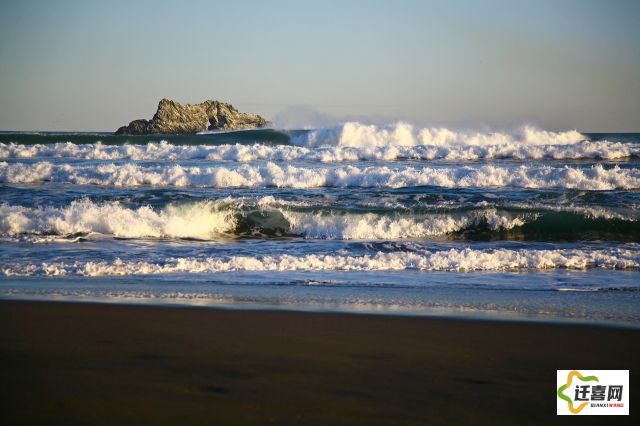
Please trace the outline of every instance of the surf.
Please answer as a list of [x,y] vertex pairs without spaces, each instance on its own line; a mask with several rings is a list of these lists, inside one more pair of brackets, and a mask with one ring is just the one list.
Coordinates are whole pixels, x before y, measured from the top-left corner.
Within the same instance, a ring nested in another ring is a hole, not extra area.
[[566,249],[536,250],[532,249],[479,249],[463,248],[419,253],[407,252],[378,253],[357,256],[312,254],[307,255],[245,256],[240,255],[221,257],[195,258],[191,257],[169,258],[159,262],[123,260],[119,258],[112,261],[91,261],[32,264],[17,262],[11,265],[3,265],[1,272],[7,276],[120,276],[176,274],[180,273],[205,274],[244,271],[266,271],[275,272],[308,271],[404,271],[409,270],[451,272],[494,271],[518,271],[559,269],[584,270],[596,268],[603,269],[638,269],[640,265],[639,251],[619,248],[606,250]]
[[104,236],[116,238],[134,238],[191,239],[206,241],[229,241],[235,238],[298,238],[322,240],[385,240],[426,239],[462,241],[528,240],[553,241],[601,240],[608,241],[632,241],[640,239],[640,215],[637,211],[625,214],[601,209],[578,209],[572,206],[516,205],[493,206],[485,204],[450,206],[445,210],[436,206],[418,206],[414,208],[370,208],[371,212],[363,212],[359,207],[336,207],[294,202],[267,197],[252,199],[226,197],[221,199],[179,203],[168,202],[161,206],[137,205],[115,201],[95,202],[87,198],[73,201],[66,206],[28,207],[18,205],[0,204],[0,236],[37,242],[79,242]]
[[123,187],[151,186],[156,187],[200,187],[223,188],[243,187],[254,188],[319,188],[326,187],[349,188],[396,188],[429,186],[453,188],[495,188],[499,187],[522,188],[560,188],[599,191],[620,189],[625,190],[640,190],[640,170],[636,168],[607,167],[597,164],[589,167],[520,165],[516,167],[497,165],[463,166],[452,167],[374,166],[309,167],[277,164],[272,162],[257,166],[246,164],[235,167],[217,166],[145,165],[133,163],[91,165],[61,164],[43,161],[35,163],[16,163],[0,162],[0,183],[15,184],[40,184],[52,182],[80,185],[93,185]]

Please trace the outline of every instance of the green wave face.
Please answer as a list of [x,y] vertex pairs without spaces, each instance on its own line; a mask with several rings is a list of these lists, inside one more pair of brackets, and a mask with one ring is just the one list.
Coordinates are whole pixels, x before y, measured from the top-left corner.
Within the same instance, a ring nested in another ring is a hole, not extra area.
[[511,240],[532,241],[578,241],[582,240],[591,241],[620,241],[629,242],[640,241],[640,218],[630,220],[586,217],[581,214],[569,212],[549,212],[539,211],[535,209],[529,210],[522,210],[500,209],[501,212],[510,213],[515,216],[538,214],[537,219],[527,219],[523,225],[507,230],[498,230],[492,229],[480,223],[475,226],[460,231],[451,236],[454,240],[458,238],[479,241]]

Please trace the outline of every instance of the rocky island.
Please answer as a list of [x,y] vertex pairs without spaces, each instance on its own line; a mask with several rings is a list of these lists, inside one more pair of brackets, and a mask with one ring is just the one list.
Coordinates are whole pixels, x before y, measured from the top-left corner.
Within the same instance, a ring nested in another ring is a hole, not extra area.
[[172,134],[192,134],[209,130],[234,130],[264,127],[269,122],[259,115],[251,113],[241,113],[233,105],[213,100],[208,100],[198,104],[183,104],[167,99],[162,99],[159,103],[156,113],[151,120],[141,119],[131,121],[129,125],[123,126],[116,130],[115,134],[120,135]]

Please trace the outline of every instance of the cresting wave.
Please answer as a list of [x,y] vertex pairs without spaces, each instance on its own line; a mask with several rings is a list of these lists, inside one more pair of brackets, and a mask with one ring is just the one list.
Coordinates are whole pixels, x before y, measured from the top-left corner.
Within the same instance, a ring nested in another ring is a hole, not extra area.
[[222,237],[226,234],[247,235],[294,235],[319,239],[390,239],[421,238],[443,235],[473,227],[482,226],[492,230],[510,229],[524,224],[527,215],[502,214],[491,208],[462,214],[382,215],[370,213],[364,214],[329,214],[321,212],[305,212],[293,211],[286,207],[286,203],[269,197],[265,197],[252,205],[246,205],[243,200],[225,199],[178,205],[169,205],[162,209],[155,210],[148,206],[129,208],[118,202],[95,203],[87,199],[75,201],[65,208],[33,208],[0,204],[0,236],[53,236],[74,237],[80,234],[99,234],[127,238],[187,238],[210,240]]
[[[507,230],[523,225],[527,220],[525,215],[519,216],[507,214],[499,214],[494,208],[460,215],[447,215],[441,214],[435,215],[403,216],[399,215],[385,216],[370,213],[358,215],[351,214],[341,215],[325,215],[320,213],[314,214],[291,212],[282,212],[294,233],[302,235],[308,238],[357,240],[426,238],[445,235],[476,227],[483,226],[492,231]],[[534,218],[535,214],[528,217]]]
[[110,262],[104,261],[90,262],[25,264],[2,265],[0,269],[7,276],[28,276],[41,275],[54,276],[77,275],[83,276],[148,275],[184,273],[214,273],[240,271],[391,271],[413,270],[434,271],[502,271],[539,270],[561,268],[581,270],[592,268],[623,269],[638,269],[640,265],[640,251],[625,249],[592,250],[568,249],[546,250],[524,249],[520,250],[500,249],[481,250],[466,248],[419,253],[411,252],[378,253],[371,255],[354,256],[344,255],[321,255],[239,256],[196,258],[170,258],[158,263],[142,261],[124,261],[120,259]]
[[530,126],[524,126],[512,133],[500,132],[489,132],[457,131],[445,128],[416,128],[411,124],[403,122],[382,126],[368,125],[356,122],[348,122],[339,126],[319,129],[298,135],[291,140],[294,144],[308,147],[327,146],[343,146],[360,147],[383,146],[408,146],[423,145],[446,146],[454,145],[473,146],[504,145],[563,145],[572,144],[588,139],[583,135],[575,130],[563,132],[553,132],[541,130]]
[[79,238],[96,238],[103,236],[126,238],[171,238],[221,241],[236,237],[262,238],[287,236],[329,240],[384,240],[421,239],[445,236],[449,239],[548,239],[559,238],[565,240],[592,239],[622,241],[633,241],[640,237],[640,215],[633,210],[622,213],[605,209],[579,208],[573,206],[543,205],[531,206],[516,204],[499,207],[483,202],[444,211],[436,207],[429,208],[391,210],[375,213],[349,212],[324,206],[311,206],[267,196],[259,199],[227,198],[178,204],[168,204],[162,208],[140,207],[128,207],[116,201],[97,203],[87,199],[75,200],[65,207],[34,208],[0,204],[0,237],[39,242],[77,242]]
[[236,167],[206,167],[173,165],[147,166],[131,163],[125,164],[78,165],[41,162],[31,164],[0,162],[0,183],[29,184],[52,182],[82,185],[95,185],[125,187],[149,186],[166,187],[256,187],[308,188],[329,187],[382,187],[395,188],[425,186],[476,188],[500,187],[539,188],[560,188],[588,190],[640,189],[640,169],[608,168],[600,164],[589,167],[570,167],[532,166],[522,165],[518,167],[491,165],[456,167],[418,167],[404,166],[398,167],[376,166],[308,167],[284,166],[269,162],[261,166],[243,165]]
[[211,202],[178,206],[170,205],[161,211],[157,211],[148,206],[132,209],[125,207],[118,202],[97,204],[89,200],[73,201],[67,208],[31,208],[4,204],[0,206],[0,234],[4,236],[31,235],[54,235],[71,236],[77,234],[97,233],[128,238],[151,237],[194,238],[209,239],[219,234],[233,230],[235,222],[231,211],[220,211],[215,203]]
[[29,145],[0,143],[0,158],[58,158],[92,160],[178,161],[184,160],[231,161],[237,162],[268,161],[280,162],[285,161],[325,162],[374,161],[418,160],[427,161],[439,160],[454,161],[466,161],[500,159],[528,160],[563,160],[596,159],[611,160],[640,157],[640,144],[635,144],[605,141],[581,141],[565,145],[508,143],[495,145],[423,145],[409,146],[397,145],[352,147],[348,146],[338,146],[311,148],[286,145],[265,145],[261,144],[245,145],[241,144],[209,145],[176,145],[163,141],[159,143],[152,142],[142,145],[128,144],[122,145],[84,144],[64,143]]

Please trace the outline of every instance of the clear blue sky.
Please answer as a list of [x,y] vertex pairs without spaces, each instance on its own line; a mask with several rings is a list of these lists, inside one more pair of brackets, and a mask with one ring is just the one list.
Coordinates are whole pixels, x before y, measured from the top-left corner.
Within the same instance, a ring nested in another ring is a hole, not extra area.
[[607,0],[463,1],[149,1],[59,1],[5,0],[0,2],[0,130],[112,130],[134,118],[150,118],[162,96],[185,102],[198,102],[208,98],[230,101],[240,108],[275,118],[283,110],[317,111],[337,118],[362,117],[375,121],[402,119],[422,125],[477,126],[503,127],[531,123],[549,129],[577,128],[583,131],[640,131],[640,1]]

